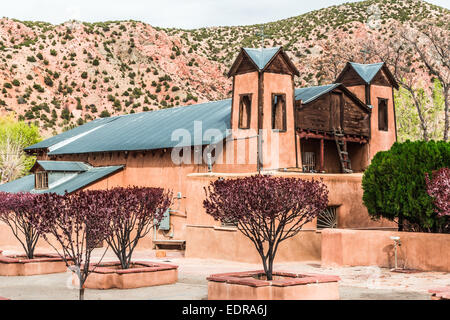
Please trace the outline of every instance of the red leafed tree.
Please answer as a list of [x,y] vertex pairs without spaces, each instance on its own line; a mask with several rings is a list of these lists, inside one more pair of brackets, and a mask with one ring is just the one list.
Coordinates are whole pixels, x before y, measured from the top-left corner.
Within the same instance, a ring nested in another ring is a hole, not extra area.
[[17,194],[0,192],[0,220],[10,227],[14,236],[15,236],[22,246],[28,259],[33,259],[35,248],[40,236],[33,224],[36,219],[36,215],[33,209],[33,203],[36,195],[29,193],[15,193]]
[[[35,211],[39,216],[39,220],[33,222],[36,228],[64,261],[71,270],[76,273],[79,279],[79,296],[80,300],[84,300],[84,290],[83,286],[89,274],[93,270],[89,267],[92,252],[98,243],[104,240],[110,232],[108,211],[104,204],[109,201],[107,192],[85,191],[80,191],[73,194],[63,196],[51,193],[45,194],[41,194],[35,198],[34,205]],[[56,240],[57,246],[49,235]]]
[[443,216],[450,216],[450,168],[441,168],[441,169],[433,173],[431,179],[427,175],[425,176],[427,187],[427,191],[430,196],[434,198],[434,202],[437,209],[438,215]]
[[[107,200],[104,205],[106,206],[110,217],[110,225],[111,231],[106,239],[107,242],[118,258],[122,269],[129,269],[133,252],[137,245],[139,240],[148,234],[155,224],[159,224],[165,211],[168,209],[171,203],[172,196],[171,192],[166,192],[163,188],[133,187],[126,188],[114,188],[106,191],[106,195]],[[99,193],[104,191],[96,191]]]
[[281,242],[298,234],[304,225],[312,220],[321,212],[326,209],[328,202],[328,191],[326,185],[319,181],[257,175],[249,177],[225,180],[221,179],[211,182],[205,190],[207,196],[203,203],[206,212],[219,221],[237,223],[237,228],[253,242],[262,260],[267,279],[272,281],[273,263],[278,247]]

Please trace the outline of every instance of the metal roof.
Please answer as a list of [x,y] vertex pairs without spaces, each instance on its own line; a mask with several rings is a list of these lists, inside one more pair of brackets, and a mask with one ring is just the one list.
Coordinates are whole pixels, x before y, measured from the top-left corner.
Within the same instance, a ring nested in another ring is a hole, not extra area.
[[28,192],[34,189],[35,185],[35,179],[34,174],[31,174],[24,177],[15,180],[4,184],[0,184],[0,192],[16,193],[21,192]]
[[331,91],[337,87],[340,86],[340,83],[334,83],[332,84],[319,86],[315,86],[302,88],[296,88],[295,91],[295,100],[302,100],[303,105],[313,101],[329,91]]
[[87,171],[76,174],[67,179],[63,178],[60,183],[53,184],[49,189],[37,190],[35,188],[35,181],[34,174],[29,175],[8,183],[0,185],[0,191],[12,193],[24,192],[37,193],[54,193],[62,195],[66,193],[70,193],[80,189],[113,173],[123,168],[123,166],[110,166],[106,167],[92,167]]
[[123,168],[123,166],[109,166],[107,167],[94,167],[87,171],[76,175],[75,177],[64,182],[50,189],[44,191],[40,190],[40,193],[54,193],[61,194],[70,193],[82,188],[102,178]]
[[259,70],[263,70],[267,64],[272,58],[280,49],[280,47],[274,47],[270,48],[261,48],[257,49],[253,48],[243,48],[243,49],[253,61],[257,66]]
[[[33,145],[25,149],[31,150],[45,147],[49,149],[49,155],[115,151],[146,150],[197,145],[204,145],[217,142],[229,135],[231,108],[231,99],[180,107],[171,108],[148,112],[144,112],[102,119],[94,124],[89,123]],[[205,134],[206,130],[214,136],[212,140]],[[181,136],[191,138],[184,142]],[[194,132],[196,135],[194,140]]]
[[66,141],[70,139],[90,132],[95,129],[100,127],[105,124],[115,120],[119,117],[115,117],[103,118],[99,118],[89,122],[83,125],[54,136],[24,149],[25,150],[31,150],[36,149],[47,148],[58,144],[59,143]]
[[36,163],[40,165],[45,171],[55,171],[74,172],[78,172],[85,171],[89,170],[92,167],[82,162],[64,161],[51,161],[37,160]]
[[351,62],[349,62],[349,63],[362,79],[368,84],[369,84],[382,67],[384,63],[383,62],[379,63],[369,64],[362,64]]

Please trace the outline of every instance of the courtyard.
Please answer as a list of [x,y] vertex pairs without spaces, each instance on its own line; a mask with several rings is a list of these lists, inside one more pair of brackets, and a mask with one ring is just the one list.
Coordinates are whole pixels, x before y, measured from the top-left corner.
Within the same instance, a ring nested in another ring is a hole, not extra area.
[[[322,268],[319,261],[302,262],[276,263],[274,270],[338,275],[341,279],[339,286],[341,300],[430,300],[428,289],[434,287],[439,287],[448,285],[449,273],[439,272],[394,273],[385,268],[381,268],[373,266],[359,267],[330,267]],[[135,260],[144,261],[154,261],[171,263],[179,266],[179,279],[175,284],[124,290],[117,289],[103,290],[86,289],[85,300],[110,300],[114,299],[129,300],[207,300],[207,282],[206,277],[211,274],[224,272],[254,270],[260,269],[260,265],[219,260],[184,258],[178,251],[166,251],[166,257],[157,259],[155,250],[139,250],[135,256]],[[16,277],[0,277],[0,296],[15,300],[77,300],[79,291],[71,285],[71,272],[64,273]],[[114,261],[114,255],[109,251],[102,261]],[[97,248],[94,256],[98,259],[103,254]]]

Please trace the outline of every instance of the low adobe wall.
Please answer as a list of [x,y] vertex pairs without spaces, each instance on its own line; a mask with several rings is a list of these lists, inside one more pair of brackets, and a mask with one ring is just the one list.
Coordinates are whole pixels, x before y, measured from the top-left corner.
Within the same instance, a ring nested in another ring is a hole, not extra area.
[[[235,229],[209,226],[193,226],[188,225],[186,232],[187,237],[185,242],[187,243],[185,256],[191,258],[198,258],[226,260],[249,263],[261,263],[261,259],[253,243],[239,231]],[[295,236],[284,241],[280,244],[276,255],[275,262],[312,261],[319,261],[321,257],[321,238],[320,234],[314,230],[302,231]]]
[[381,267],[393,268],[395,266],[394,245],[394,241],[390,237],[399,235],[401,244],[398,248],[398,268],[415,269],[425,271],[435,271],[450,272],[450,234],[439,234],[408,232],[378,231],[368,230],[326,229],[322,231],[322,266],[329,266],[337,265],[348,266],[366,266],[375,265]]

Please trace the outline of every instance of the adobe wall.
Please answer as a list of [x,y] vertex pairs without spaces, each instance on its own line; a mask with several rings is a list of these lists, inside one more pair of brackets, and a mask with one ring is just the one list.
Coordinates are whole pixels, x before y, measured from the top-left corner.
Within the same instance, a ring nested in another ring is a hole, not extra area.
[[327,229],[322,231],[322,266],[329,266],[337,265],[342,266],[375,266],[393,268],[395,264],[394,251],[394,241],[389,238],[392,236],[400,236],[401,245],[398,249],[398,267],[403,268],[414,269],[426,271],[437,271],[450,272],[450,234],[440,234],[405,232],[384,231],[374,230],[355,230]]
[[[176,211],[171,214],[171,224],[172,229],[168,232],[158,231],[157,239],[170,239],[185,240],[189,238],[191,243],[186,245],[196,250],[196,243],[207,242],[210,237],[204,231],[192,234],[194,228],[186,225],[204,225],[209,227],[221,225],[204,212],[202,203],[205,196],[204,189],[210,182],[220,177],[228,178],[255,174],[251,167],[247,168],[249,172],[240,174],[226,173],[217,173],[215,164],[213,168],[214,173],[209,174],[205,165],[191,164],[173,165],[170,151],[157,150],[145,152],[130,152],[126,155],[118,152],[90,155],[74,155],[57,157],[57,160],[85,161],[95,166],[118,165],[126,165],[125,169],[88,186],[86,189],[106,189],[119,186],[147,186],[160,187],[172,190],[175,197],[179,191],[183,198],[179,200],[175,199],[171,208]],[[344,228],[361,228],[396,227],[391,222],[383,221],[377,222],[370,220],[366,209],[362,203],[362,191],[361,184],[362,174],[325,174],[281,173],[275,175],[299,177],[305,179],[322,178],[327,185],[330,191],[329,197],[330,205],[338,206],[338,226]],[[10,246],[19,246],[6,226],[0,224],[0,244]],[[139,242],[139,248],[152,248],[153,231]],[[235,239],[240,236],[230,237],[229,233],[218,232],[227,239]],[[40,241],[39,248],[49,248],[45,241]],[[315,229],[315,221],[304,227],[308,229]],[[297,248],[301,245],[292,239],[292,247]],[[312,240],[314,248],[318,247],[317,240]],[[313,257],[318,255],[312,253],[305,256]],[[215,232],[212,228],[208,233]],[[169,237],[170,233],[174,237]]]
[[352,86],[346,86],[346,88],[350,91],[364,103],[366,102],[366,98],[365,85],[356,85]]
[[[267,170],[274,169],[295,167],[296,163],[295,159],[294,114],[294,102],[293,97],[294,89],[292,75],[270,73],[266,72],[263,75],[263,123],[262,127],[267,131],[267,136],[264,140],[263,149],[266,148],[264,153],[263,164],[263,168]],[[277,133],[278,139],[279,155],[273,154],[270,149],[273,137],[272,126],[272,94],[286,94],[286,131]],[[274,157],[279,156],[278,162]]]
[[[373,107],[371,117],[371,136],[369,148],[369,159],[372,159],[375,154],[379,151],[389,150],[392,145],[396,140],[395,116],[394,107],[393,95],[392,91],[392,87],[383,86],[375,85],[371,85],[371,103]],[[378,130],[378,98],[388,99],[388,131],[382,131]]]
[[[187,223],[185,232],[187,247],[185,256],[195,258],[213,258],[255,263],[259,262],[259,257],[251,242],[238,231],[228,228],[222,228],[220,223],[205,213],[202,204],[204,196],[204,187],[219,177],[228,178],[242,177],[249,174],[229,174],[213,173],[211,174],[192,174],[187,177],[188,184],[186,204],[187,208]],[[362,202],[361,174],[324,174],[286,173],[281,172],[273,174],[277,176],[294,177],[305,179],[322,178],[329,190],[329,206],[338,206],[338,226],[344,228],[397,228],[393,223],[385,220],[377,221],[370,220],[368,213]],[[304,225],[303,231],[281,245],[279,254],[277,262],[320,260],[321,254],[321,235],[316,230],[316,220]]]
[[254,133],[252,134],[249,129],[239,129],[238,126],[239,113],[240,95],[247,94],[252,94],[251,101],[250,129],[257,130],[258,124],[258,72],[248,72],[250,73],[241,74],[234,76],[234,82],[233,86],[234,88],[232,100],[233,100],[231,118],[231,127],[234,129],[233,134],[235,138],[241,138],[248,137],[254,135]]
[[[187,244],[185,256],[191,258],[217,259],[250,263],[261,263],[261,259],[252,242],[239,231],[235,229],[209,226],[202,226],[188,225],[186,234],[187,236],[186,240]],[[307,231],[302,231],[296,236],[281,243],[276,255],[275,262],[314,261],[320,261],[321,255],[321,234],[312,229]]]

